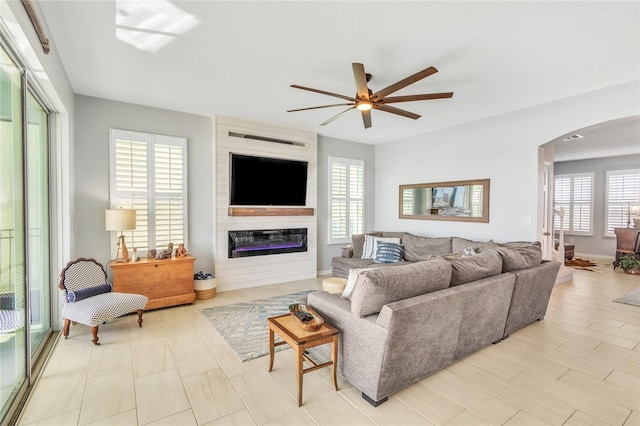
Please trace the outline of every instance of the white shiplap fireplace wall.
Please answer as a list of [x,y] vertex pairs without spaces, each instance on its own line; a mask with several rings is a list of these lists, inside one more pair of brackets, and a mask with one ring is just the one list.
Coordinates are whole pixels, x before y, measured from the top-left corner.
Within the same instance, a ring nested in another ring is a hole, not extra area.
[[[216,117],[216,191],[215,266],[217,291],[225,291],[316,277],[317,267],[316,213],[317,183],[317,133],[279,127],[226,117]],[[307,199],[305,207],[314,209],[314,216],[229,216],[230,153],[296,160],[308,162]],[[308,248],[306,252],[292,253],[236,258],[228,259],[228,232],[236,230],[266,230],[284,228],[307,228],[307,240]],[[292,141],[292,145],[233,136],[229,133],[254,135],[268,138]]]

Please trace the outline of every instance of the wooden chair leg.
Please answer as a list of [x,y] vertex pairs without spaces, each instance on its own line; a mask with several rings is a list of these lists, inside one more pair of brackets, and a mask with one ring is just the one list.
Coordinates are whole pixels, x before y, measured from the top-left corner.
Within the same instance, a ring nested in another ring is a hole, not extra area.
[[64,321],[63,330],[63,334],[66,340],[68,338],[70,326],[71,321],[67,318],[65,318]]
[[144,310],[139,310],[137,311],[138,317],[138,321],[139,327],[142,327],[143,317],[142,319],[143,311]]
[[91,329],[92,337],[92,341],[94,344],[95,345],[99,345],[101,344],[97,341],[99,340],[98,335],[98,326],[93,326]]

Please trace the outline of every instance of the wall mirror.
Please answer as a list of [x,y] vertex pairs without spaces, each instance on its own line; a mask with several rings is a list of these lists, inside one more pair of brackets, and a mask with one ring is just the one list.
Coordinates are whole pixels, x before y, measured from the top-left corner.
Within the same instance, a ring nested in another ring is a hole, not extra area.
[[473,180],[399,185],[399,217],[405,219],[435,220],[481,222],[489,223],[489,193],[490,179]]

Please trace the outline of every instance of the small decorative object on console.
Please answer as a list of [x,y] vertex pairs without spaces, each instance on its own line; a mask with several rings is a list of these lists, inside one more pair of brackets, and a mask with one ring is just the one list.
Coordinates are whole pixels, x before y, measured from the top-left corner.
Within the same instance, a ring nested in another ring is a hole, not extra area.
[[187,255],[188,254],[186,248],[185,248],[183,243],[179,243],[178,246],[178,247],[175,252],[175,256],[178,257],[182,257]]
[[162,250],[158,251],[155,257],[156,260],[171,258],[173,251],[173,243],[169,243],[167,249]]
[[292,316],[299,320],[302,327],[305,331],[316,331],[321,328],[324,323],[324,319],[318,314],[310,307],[305,304],[297,303],[289,305],[289,310]]

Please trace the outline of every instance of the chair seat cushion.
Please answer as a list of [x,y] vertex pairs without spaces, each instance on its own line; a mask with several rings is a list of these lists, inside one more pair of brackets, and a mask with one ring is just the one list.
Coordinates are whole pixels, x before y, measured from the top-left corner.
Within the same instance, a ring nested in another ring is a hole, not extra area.
[[109,292],[78,301],[74,303],[63,303],[62,316],[72,321],[87,325],[92,327],[114,319],[129,313],[144,309],[148,301],[148,297],[144,295],[114,292]]

